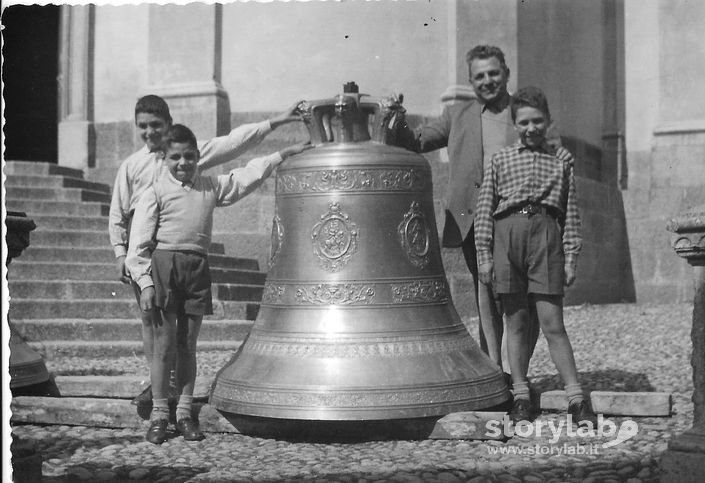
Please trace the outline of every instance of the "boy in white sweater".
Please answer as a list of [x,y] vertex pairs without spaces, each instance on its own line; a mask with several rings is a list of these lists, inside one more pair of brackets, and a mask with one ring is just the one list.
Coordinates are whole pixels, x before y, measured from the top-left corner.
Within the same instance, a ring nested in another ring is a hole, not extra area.
[[[130,226],[137,201],[152,183],[156,169],[162,165],[160,150],[163,137],[172,124],[172,118],[167,104],[163,98],[155,95],[147,95],[140,98],[135,105],[135,126],[144,145],[141,149],[127,158],[120,166],[115,180],[110,207],[109,222],[109,233],[116,259],[117,276],[123,283],[132,284],[138,304],[140,296],[139,287],[127,275],[125,269],[125,259],[128,248]],[[198,166],[201,171],[230,161],[261,142],[272,131],[283,124],[300,120],[296,112],[297,103],[286,110],[266,121],[241,125],[224,136],[216,137],[198,144],[200,154]],[[156,315],[151,311],[141,313],[143,346],[147,362],[151,366],[152,354],[152,333]],[[151,390],[148,388],[134,400],[135,404],[151,403]]]
[[151,423],[145,439],[157,445],[165,441],[169,414],[167,400],[167,392],[170,369],[176,361],[176,384],[179,397],[176,412],[176,429],[188,440],[200,440],[204,437],[197,423],[190,417],[196,374],[196,343],[203,316],[212,313],[211,282],[207,256],[211,238],[214,207],[233,204],[257,188],[285,158],[303,151],[308,145],[300,144],[288,147],[277,153],[251,160],[246,166],[216,177],[199,175],[198,166],[200,155],[194,134],[186,126],[175,124],[166,132],[163,144],[163,168],[156,170],[151,185],[140,198],[135,208],[126,263],[127,270],[141,290],[140,306],[143,311],[156,310],[160,319],[154,326],[153,356],[150,371],[153,399]]

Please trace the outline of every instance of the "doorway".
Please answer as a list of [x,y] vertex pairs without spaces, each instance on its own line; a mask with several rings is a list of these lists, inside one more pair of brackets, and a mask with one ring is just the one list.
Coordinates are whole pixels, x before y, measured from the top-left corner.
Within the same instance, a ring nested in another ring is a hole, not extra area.
[[2,71],[5,122],[4,126],[5,160],[15,160],[57,162],[58,127],[58,51],[60,16],[60,5],[13,5],[4,9],[2,16],[3,32],[3,51],[4,61]]

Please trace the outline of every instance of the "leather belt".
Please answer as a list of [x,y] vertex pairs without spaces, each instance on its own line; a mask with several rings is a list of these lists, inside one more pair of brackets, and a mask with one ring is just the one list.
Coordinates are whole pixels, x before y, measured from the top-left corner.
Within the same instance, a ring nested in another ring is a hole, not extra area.
[[516,215],[531,216],[537,214],[549,215],[550,216],[557,219],[559,218],[559,211],[552,207],[534,203],[528,203],[518,208],[513,208],[506,211],[497,216],[497,220],[509,216]]

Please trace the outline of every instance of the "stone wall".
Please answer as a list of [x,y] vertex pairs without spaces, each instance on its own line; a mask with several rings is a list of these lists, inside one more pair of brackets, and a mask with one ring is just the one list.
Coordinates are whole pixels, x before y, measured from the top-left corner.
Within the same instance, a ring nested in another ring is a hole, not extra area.
[[654,144],[651,151],[628,153],[629,181],[628,189],[623,192],[624,197],[631,259],[638,302],[660,303],[678,301],[690,301],[693,297],[692,275],[690,267],[679,260],[670,245],[670,235],[665,228],[668,221],[674,216],[691,208],[705,203],[705,162],[705,126],[697,129],[678,131],[663,130],[654,136]]

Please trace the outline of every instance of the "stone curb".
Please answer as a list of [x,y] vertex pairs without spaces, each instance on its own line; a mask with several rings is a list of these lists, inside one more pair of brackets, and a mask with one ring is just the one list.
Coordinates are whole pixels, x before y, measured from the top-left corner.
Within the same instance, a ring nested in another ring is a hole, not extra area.
[[[602,391],[591,391],[590,398],[593,410],[597,413],[614,416],[637,416],[642,417],[653,416],[657,417],[666,416],[671,416],[672,402],[672,393],[658,392],[624,392]],[[552,411],[566,411],[568,407],[567,399],[564,391],[560,390],[542,392],[539,404],[543,410]]]

